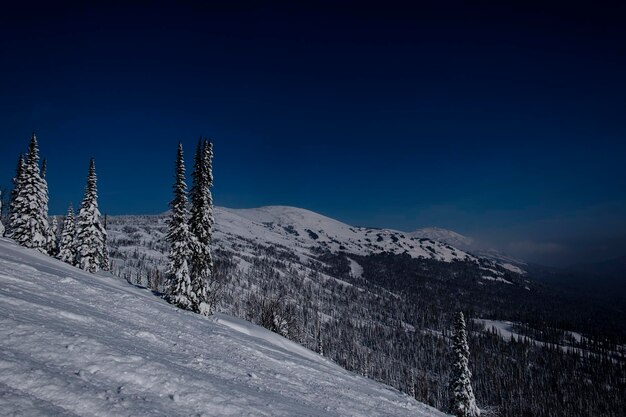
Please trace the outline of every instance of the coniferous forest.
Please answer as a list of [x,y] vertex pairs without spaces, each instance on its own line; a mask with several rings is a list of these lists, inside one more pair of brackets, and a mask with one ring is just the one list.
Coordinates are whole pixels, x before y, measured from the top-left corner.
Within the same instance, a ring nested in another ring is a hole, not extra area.
[[[624,403],[625,375],[623,324],[617,310],[573,299],[554,289],[533,282],[533,296],[525,296],[518,286],[477,285],[481,280],[481,266],[467,262],[448,263],[388,254],[362,256],[318,250],[316,259],[304,263],[290,248],[250,241],[245,249],[217,240],[214,253],[216,278],[224,283],[222,310],[262,325],[335,361],[345,368],[395,387],[436,408],[448,410],[452,401],[449,385],[454,363],[453,334],[456,311],[464,311],[467,321],[468,363],[474,395],[483,415],[506,416],[619,416]],[[131,216],[110,218],[113,270],[129,282],[162,291],[165,280],[162,260],[143,251],[142,247],[165,252],[165,218],[157,216]],[[505,320],[515,323],[516,334],[525,336],[506,340],[474,318]],[[350,260],[357,261],[363,268],[362,277],[351,274]],[[513,273],[507,273],[506,279],[525,285],[532,285]],[[578,341],[567,337],[571,330],[581,331],[586,336]]]
[[[65,217],[47,216],[48,190],[45,179],[46,163],[40,165],[38,142],[33,133],[26,157],[19,156],[8,210],[7,235],[23,246],[33,248],[90,272],[108,269],[134,285],[147,286],[176,306],[208,316],[220,310],[251,321],[324,355],[347,369],[392,386],[425,403],[460,416],[619,416],[626,403],[623,393],[626,388],[625,330],[619,306],[608,306],[578,299],[484,259],[447,262],[385,252],[367,255],[332,251],[322,245],[312,248],[312,257],[300,257],[293,248],[238,236],[237,244],[227,235],[213,240],[212,171],[212,143],[201,138],[195,154],[191,188],[188,193],[182,144],[177,150],[171,212],[166,216],[110,216],[104,226],[100,221],[94,159],[90,161],[85,194],[76,219],[71,204]],[[502,284],[485,284],[484,270],[496,272]],[[283,227],[289,235],[299,235],[293,226]],[[506,325],[510,335],[502,334],[502,326]],[[314,240],[320,236],[308,229]],[[354,265],[362,270],[355,274]]]
[[0,15],[2,42],[0,136],[0,415],[182,416],[467,417],[626,417],[626,66],[626,2],[226,2],[180,2],[4,2]]

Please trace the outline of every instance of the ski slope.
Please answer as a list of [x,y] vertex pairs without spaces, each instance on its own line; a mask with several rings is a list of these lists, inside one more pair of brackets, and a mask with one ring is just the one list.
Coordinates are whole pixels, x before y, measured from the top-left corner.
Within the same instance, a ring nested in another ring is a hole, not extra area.
[[146,289],[134,287],[108,274],[91,275],[34,251],[19,247],[7,239],[0,239],[0,393],[0,414],[10,416],[442,416],[446,415],[382,384],[354,375],[322,357],[277,335],[239,319],[224,315],[207,319],[172,307]]

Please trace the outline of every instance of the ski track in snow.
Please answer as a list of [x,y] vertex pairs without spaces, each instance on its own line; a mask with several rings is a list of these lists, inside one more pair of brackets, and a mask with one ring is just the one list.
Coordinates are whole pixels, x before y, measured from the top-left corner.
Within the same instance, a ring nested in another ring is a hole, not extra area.
[[441,412],[424,405],[389,387],[355,375],[303,347],[243,320],[224,315],[207,318],[174,308],[147,290],[135,287],[108,274],[89,274],[33,251],[19,247],[6,239],[0,239],[0,411],[1,415],[16,416],[372,416],[445,416]]

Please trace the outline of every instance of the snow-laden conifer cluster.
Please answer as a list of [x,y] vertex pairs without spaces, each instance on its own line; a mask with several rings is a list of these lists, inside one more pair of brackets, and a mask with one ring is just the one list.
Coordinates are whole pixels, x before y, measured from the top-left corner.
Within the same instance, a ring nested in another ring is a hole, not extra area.
[[212,196],[209,188],[213,186],[212,165],[212,143],[202,138],[198,143],[195,158],[192,187],[190,191],[191,209],[187,211],[187,198],[184,161],[182,144],[179,143],[176,166],[176,177],[174,187],[174,197],[170,204],[172,213],[168,223],[168,233],[167,238],[170,245],[168,272],[169,279],[168,298],[171,303],[203,315],[210,315],[214,313],[218,299],[219,288],[213,277],[213,263],[210,246],[214,221]]
[[39,163],[39,149],[36,137],[33,132],[25,161],[20,155],[16,176],[13,181],[14,187],[10,204],[9,231],[9,236],[22,246],[36,249],[46,254],[50,246],[50,227],[48,221],[48,189],[47,184],[41,173]]
[[76,265],[77,254],[75,240],[75,221],[73,208],[71,204],[69,205],[67,214],[63,223],[63,228],[59,245],[58,259],[71,265]]
[[62,236],[59,243],[57,218],[52,218],[49,222],[48,211],[49,193],[46,179],[47,161],[43,160],[41,167],[39,165],[39,148],[36,136],[33,132],[26,157],[20,153],[10,197],[7,231],[7,236],[23,246],[36,249],[45,254],[57,257],[63,261],[94,273],[100,269],[109,270],[109,265],[106,232],[100,221],[100,213],[98,209],[95,164],[93,159],[91,160],[85,193],[76,224],[71,206],[63,223]]

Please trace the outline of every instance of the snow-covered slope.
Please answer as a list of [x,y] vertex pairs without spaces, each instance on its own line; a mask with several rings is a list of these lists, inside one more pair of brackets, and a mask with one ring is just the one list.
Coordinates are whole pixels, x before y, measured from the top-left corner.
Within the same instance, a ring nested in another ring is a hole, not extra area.
[[484,246],[474,239],[450,230],[434,227],[418,229],[408,234],[414,237],[428,238],[439,242],[446,243],[462,250],[473,254],[479,257],[491,260],[495,262],[506,269],[519,274],[524,274],[525,270],[523,269],[526,264],[524,261],[503,253],[495,249]]
[[393,389],[345,371],[331,362],[283,338],[242,320],[223,315],[208,319],[172,307],[147,290],[131,286],[124,281],[107,274],[91,275],[31,250],[20,248],[7,239],[0,239],[0,393],[0,409],[3,415],[36,416],[377,416],[444,416],[440,412],[417,402]]
[[450,230],[436,227],[431,227],[427,228],[420,228],[410,233],[411,236],[417,237],[428,238],[436,241],[448,243],[449,244],[461,248],[471,248],[475,245],[475,241],[471,238]]
[[[213,239],[214,249],[220,248],[235,254],[244,270],[246,262],[250,262],[259,247],[272,248],[268,256],[279,258],[298,259],[297,263],[304,266],[318,257],[321,250],[359,255],[365,255],[387,252],[446,262],[461,261],[473,262],[489,269],[485,279],[498,284],[507,282],[500,279],[504,276],[502,267],[521,275],[524,271],[507,259],[499,260],[492,256],[475,256],[468,250],[457,246],[471,247],[472,239],[444,229],[422,229],[409,233],[388,229],[380,229],[351,226],[309,210],[285,206],[269,206],[251,209],[233,209],[221,207],[215,207],[215,225]],[[110,247],[114,249],[112,256],[115,274],[131,279],[140,275],[145,277],[147,269],[165,271],[167,247],[165,240],[167,213],[154,216],[109,216],[108,230]],[[354,274],[358,276],[358,265],[351,261]]]
[[232,209],[217,207],[215,211],[216,221],[216,239],[233,242],[242,239],[256,241],[265,244],[276,244],[292,248],[297,247],[308,249],[315,247],[322,247],[334,252],[341,251],[357,254],[366,254],[384,252],[391,252],[397,254],[406,253],[414,257],[422,257],[447,262],[458,260],[477,260],[474,256],[447,243],[436,241],[428,237],[419,237],[406,233],[389,229],[377,229],[351,226],[311,211],[299,208],[283,206],[268,206],[254,209]]

